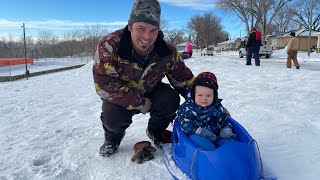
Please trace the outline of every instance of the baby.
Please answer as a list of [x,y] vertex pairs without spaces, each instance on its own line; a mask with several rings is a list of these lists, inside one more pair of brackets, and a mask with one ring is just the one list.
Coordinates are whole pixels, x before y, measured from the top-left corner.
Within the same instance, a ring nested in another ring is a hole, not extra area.
[[[186,101],[179,107],[178,112],[178,117],[181,129],[188,135],[193,143],[199,147],[206,149],[216,149],[216,147],[221,145],[233,139],[237,135],[233,134],[231,123],[230,125],[227,120],[227,115],[221,103],[222,99],[218,99],[218,86],[216,77],[213,73],[207,72],[203,72],[198,75],[193,82],[187,93],[186,97]],[[205,144],[201,138],[205,138],[209,139],[213,143]]]

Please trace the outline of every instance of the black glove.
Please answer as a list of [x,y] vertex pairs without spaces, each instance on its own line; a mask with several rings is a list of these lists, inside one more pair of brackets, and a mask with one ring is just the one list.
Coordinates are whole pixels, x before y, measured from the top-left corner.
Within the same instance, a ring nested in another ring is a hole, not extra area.
[[140,164],[144,162],[142,161],[148,161],[154,158],[154,155],[151,153],[156,151],[156,148],[153,147],[149,141],[141,141],[137,143],[133,146],[135,153],[131,159],[131,163],[132,162]]

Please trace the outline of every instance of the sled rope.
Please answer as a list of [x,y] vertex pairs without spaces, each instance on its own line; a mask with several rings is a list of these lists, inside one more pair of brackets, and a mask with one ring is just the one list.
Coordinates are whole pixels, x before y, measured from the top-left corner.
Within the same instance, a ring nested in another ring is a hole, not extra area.
[[169,169],[170,164],[166,153],[166,150],[163,150],[162,152],[165,164],[169,172],[173,178],[175,180],[179,180],[174,174],[170,168]]
[[193,171],[193,166],[195,159],[195,157],[198,152],[201,148],[197,148],[197,149],[194,153],[192,160],[191,167],[190,165],[190,170],[192,177],[193,180],[195,180],[193,173],[192,169]]

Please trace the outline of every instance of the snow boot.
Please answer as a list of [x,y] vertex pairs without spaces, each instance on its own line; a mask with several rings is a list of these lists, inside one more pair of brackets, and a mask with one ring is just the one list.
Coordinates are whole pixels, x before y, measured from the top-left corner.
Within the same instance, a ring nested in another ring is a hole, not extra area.
[[101,146],[99,151],[100,155],[104,157],[108,157],[113,154],[117,152],[119,145],[115,145],[109,144],[108,140],[107,142],[106,140],[102,146]]
[[172,132],[167,130],[165,130],[161,132],[159,132],[151,131],[147,129],[146,132],[147,136],[152,140],[153,140],[154,145],[159,149],[161,150],[164,144],[167,143],[171,143],[171,138]]
[[115,154],[118,150],[120,143],[123,138],[125,134],[125,132],[123,133],[113,133],[106,131],[105,132],[105,139],[104,143],[100,148],[99,152],[101,156],[105,157],[109,157],[110,155]]

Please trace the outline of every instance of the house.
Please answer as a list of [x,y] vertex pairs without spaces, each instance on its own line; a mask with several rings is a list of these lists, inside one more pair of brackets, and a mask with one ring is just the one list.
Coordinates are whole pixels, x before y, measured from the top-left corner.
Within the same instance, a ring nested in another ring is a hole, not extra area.
[[276,49],[276,44],[277,36],[273,35],[267,35],[266,38],[266,43],[264,44],[271,46],[272,46],[273,49]]
[[241,39],[239,38],[235,38],[237,39],[234,39],[223,42],[217,44],[217,48],[218,46],[222,51],[227,50],[238,50],[240,48],[241,44]]
[[[293,31],[294,33],[295,31],[296,36],[299,40],[299,50],[302,51],[308,51],[308,47],[309,31],[308,29],[299,29],[301,30]],[[283,35],[279,36],[276,37],[276,38],[275,46],[280,49],[285,47],[288,43],[288,42],[291,37],[290,35],[289,35],[291,31]],[[310,44],[311,42],[310,48],[316,48],[317,44],[317,36],[315,33],[318,31],[311,30],[311,35]]]

